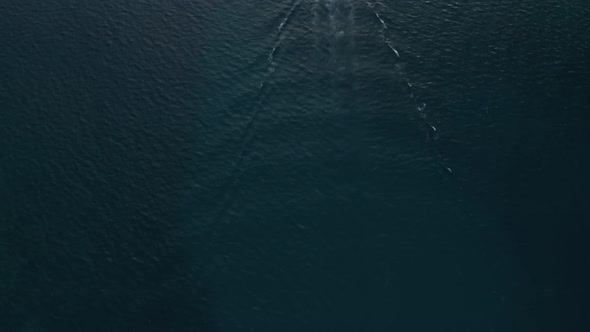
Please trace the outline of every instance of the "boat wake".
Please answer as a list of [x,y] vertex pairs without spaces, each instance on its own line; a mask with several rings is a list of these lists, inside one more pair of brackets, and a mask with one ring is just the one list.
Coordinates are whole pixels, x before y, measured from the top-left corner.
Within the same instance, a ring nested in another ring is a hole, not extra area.
[[[420,101],[417,95],[415,87],[404,73],[401,64],[398,63],[396,66],[398,70],[397,72],[406,88],[408,94],[421,120],[424,129],[427,142],[435,141],[439,139],[437,128],[428,120],[426,109],[426,103]],[[377,7],[383,7],[383,4],[378,1],[374,1],[370,2],[367,2],[367,6],[370,8],[381,25],[381,29],[380,33],[382,42],[385,44],[398,60],[403,59],[400,53],[396,48],[392,40],[388,35],[388,26],[385,20],[384,20]],[[450,174],[453,173],[452,169],[445,164],[439,155],[439,163],[444,170]]]
[[[249,115],[241,130],[237,157],[233,164],[233,169],[222,197],[220,206],[215,219],[221,219],[231,208],[233,197],[248,155],[248,148],[252,142],[255,124],[263,108],[264,97],[269,93],[268,83],[271,79],[276,69],[276,59],[288,34],[288,28],[294,17],[304,4],[304,0],[294,0],[285,15],[276,28],[276,35],[274,39],[273,46],[267,57],[266,72],[258,87],[255,100],[250,106],[248,111]],[[356,0],[313,0],[310,8],[310,31],[316,35],[316,50],[325,50],[330,57],[327,61],[332,61],[341,55],[346,58],[335,60],[351,60],[344,54],[353,52],[354,43],[353,38]],[[379,32],[382,42],[396,59],[396,72],[408,95],[418,115],[427,140],[429,142],[438,140],[437,128],[429,121],[427,114],[427,105],[418,96],[416,84],[412,83],[405,73],[403,61],[404,52],[396,47],[394,40],[390,35],[393,24],[381,11],[385,6],[378,1],[368,1],[367,4],[379,25]],[[438,155],[438,163],[447,173],[452,174],[452,169],[446,165],[442,156]],[[346,73],[353,75],[350,71]]]
[[303,1],[304,0],[294,0],[290,8],[285,16],[277,28],[277,35],[275,39],[273,48],[269,53],[267,57],[266,75],[264,77],[262,81],[259,85],[259,90],[263,89],[275,70],[276,64],[275,59],[279,51],[280,51],[281,45],[285,38],[285,29],[288,24],[297,11]]
[[250,114],[247,119],[241,130],[237,155],[228,183],[221,199],[221,205],[214,219],[217,220],[221,219],[231,207],[231,203],[235,188],[239,180],[247,154],[248,148],[252,140],[255,123],[259,117],[262,109],[262,104],[264,97],[268,91],[267,83],[271,78],[275,70],[276,64],[275,60],[281,48],[281,44],[285,39],[285,29],[299,8],[303,0],[295,0],[285,16],[281,21],[277,28],[277,34],[274,40],[274,45],[267,57],[266,72],[258,87],[254,100],[250,106],[248,111]]
[[295,0],[292,5],[289,11],[278,27],[278,32],[279,36],[282,33],[283,29],[292,17],[302,2],[302,0]]

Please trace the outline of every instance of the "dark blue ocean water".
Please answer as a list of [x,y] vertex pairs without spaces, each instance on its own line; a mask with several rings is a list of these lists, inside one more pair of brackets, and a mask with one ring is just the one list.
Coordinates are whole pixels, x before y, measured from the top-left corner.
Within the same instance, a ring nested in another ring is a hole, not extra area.
[[586,331],[590,328],[588,227],[590,60],[590,4],[586,0],[414,1],[381,0],[138,1],[0,0],[0,331],[206,331]]

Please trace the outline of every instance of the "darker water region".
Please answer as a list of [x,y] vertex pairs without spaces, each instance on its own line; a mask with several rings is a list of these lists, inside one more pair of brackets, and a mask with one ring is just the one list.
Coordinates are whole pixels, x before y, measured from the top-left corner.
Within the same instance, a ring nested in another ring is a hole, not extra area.
[[339,0],[119,2],[32,1],[0,3],[0,327],[1,331],[582,331],[588,330],[588,192],[590,159],[587,155],[590,58],[590,5],[585,1],[369,1]]

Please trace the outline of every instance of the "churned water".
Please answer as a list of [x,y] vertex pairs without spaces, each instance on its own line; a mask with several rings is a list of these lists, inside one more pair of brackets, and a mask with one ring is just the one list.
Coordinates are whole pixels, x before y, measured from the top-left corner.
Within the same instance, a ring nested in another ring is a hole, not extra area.
[[589,327],[588,282],[588,121],[590,82],[590,4],[585,0],[493,1],[227,0],[115,1],[26,0],[0,3],[0,331],[513,331],[587,331]]

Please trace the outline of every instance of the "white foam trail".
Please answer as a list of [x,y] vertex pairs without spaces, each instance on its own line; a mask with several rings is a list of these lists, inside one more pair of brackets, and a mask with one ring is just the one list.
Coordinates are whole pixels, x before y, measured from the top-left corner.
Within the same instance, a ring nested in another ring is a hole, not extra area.
[[388,29],[387,25],[381,17],[376,10],[374,6],[374,3],[368,2],[367,3],[368,7],[372,10],[374,14],[381,23],[383,27],[383,31],[384,30]]
[[395,53],[398,58],[400,58],[401,57],[398,51],[393,47],[389,41],[388,40],[387,44],[390,49]]
[[283,29],[295,12],[296,10],[299,6],[301,4],[302,0],[297,0],[299,1],[295,1],[287,14],[283,20],[280,24],[278,28],[278,31],[279,35],[281,34]]
[[267,66],[266,75],[262,82],[259,85],[259,90],[263,90],[262,89],[265,85],[267,80],[272,73],[274,73],[275,69],[275,60],[274,62],[275,55],[278,50],[280,45],[281,39],[279,39],[279,40],[275,45],[269,54],[267,58]]
[[[416,95],[414,86],[404,74],[399,63],[396,64],[397,72],[400,76],[400,81],[408,87],[407,91],[413,105],[415,106],[421,120],[423,128],[427,129],[429,131],[426,138],[430,141],[431,139],[436,141],[439,138],[437,129],[433,124],[429,122],[427,112],[425,112],[426,104],[424,103],[419,103],[419,99]],[[401,58],[399,51],[394,46],[394,45],[386,35],[386,31],[388,27],[376,8],[376,3],[382,8],[387,6],[378,1],[367,1],[367,5],[373,12],[376,18],[378,19],[382,26],[380,33],[382,42],[386,43],[390,50],[399,58]],[[439,163],[449,174],[453,174],[453,170],[445,165],[441,160]]]
[[388,28],[385,22],[381,17],[375,8],[373,3],[367,2],[368,7],[372,10],[374,14],[380,22],[383,28],[381,32],[381,36],[383,40],[387,45],[394,53],[398,58],[401,58],[399,51],[398,51],[394,48],[392,44],[385,35],[385,30],[389,29]]
[[288,21],[288,17],[285,17],[285,18],[281,23],[278,28],[279,34],[282,30],[282,29],[287,22]]
[[388,27],[384,21],[377,12],[373,9],[373,11],[377,18],[378,18],[382,25],[384,30],[389,28]]
[[276,39],[275,45],[270,52],[267,58],[267,71],[265,79],[261,82],[259,86],[259,91],[266,85],[266,81],[269,77],[275,70],[275,56],[279,49],[282,42],[285,38],[283,30],[298,8],[303,0],[295,0],[292,5],[287,14],[278,27],[278,35]]
[[279,46],[280,42],[275,45],[272,50],[269,54],[268,59],[268,63],[270,64],[274,62],[274,58],[275,54],[276,53]]
[[269,54],[267,58],[267,76],[264,80],[259,86],[259,90],[263,88],[268,78],[275,70],[275,56],[281,44],[284,39],[283,30],[298,8],[303,0],[295,0],[292,5],[285,17],[279,25],[277,31],[278,29],[278,35],[276,40],[275,45]]

